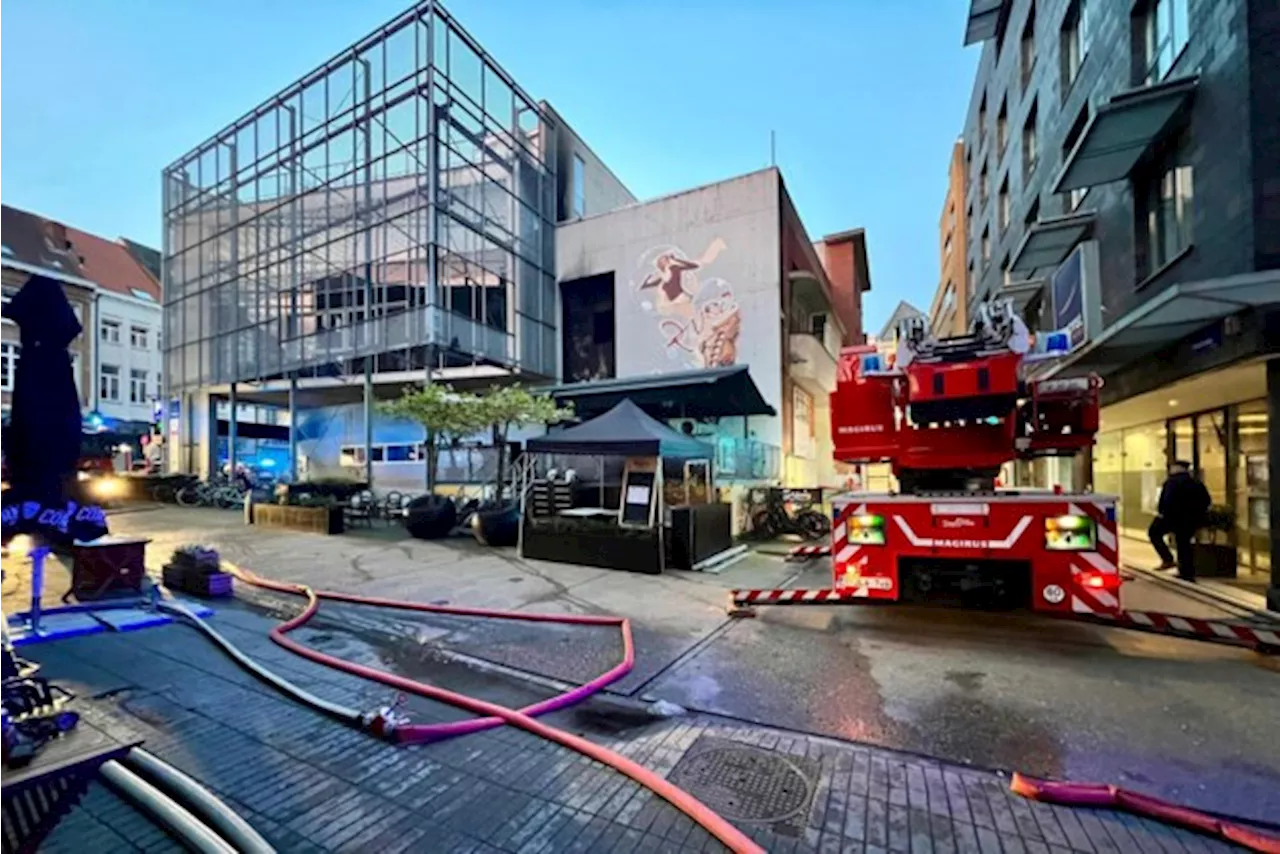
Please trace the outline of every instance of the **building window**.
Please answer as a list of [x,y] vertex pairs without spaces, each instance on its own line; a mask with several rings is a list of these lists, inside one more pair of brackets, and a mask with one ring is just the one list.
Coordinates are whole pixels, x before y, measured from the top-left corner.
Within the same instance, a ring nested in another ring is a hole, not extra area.
[[952,237],[949,233],[944,241],[943,254],[944,260],[950,257],[952,250]]
[[0,345],[0,390],[7,391],[13,391],[17,365],[21,352],[21,344],[7,342]]
[[1065,14],[1060,34],[1061,80],[1062,90],[1064,94],[1069,90],[1076,78],[1088,50],[1090,34],[1089,29],[1089,13],[1087,0],[1073,0]]
[[1179,164],[1172,160],[1161,164],[1152,172],[1149,182],[1143,190],[1145,198],[1145,246],[1147,253],[1146,271],[1149,275],[1170,263],[1181,253],[1191,246],[1194,193],[1192,166]]
[[1189,32],[1187,0],[1150,0],[1146,13],[1143,17],[1146,72],[1144,82],[1149,85],[1161,81],[1170,71],[1188,42]]
[[980,103],[978,115],[978,131],[979,149],[985,142],[987,111],[987,105],[986,94],[984,93]]
[[1024,176],[1030,176],[1034,171],[1038,162],[1038,139],[1037,132],[1038,114],[1037,103],[1033,101],[1022,130],[1022,163]]
[[989,228],[984,228],[981,239],[981,256],[984,264],[989,263],[991,256],[991,247],[990,232]]
[[147,370],[130,369],[130,402],[136,404],[141,403],[145,403],[147,399]]
[[1001,232],[1005,231],[1009,226],[1011,218],[1011,201],[1010,197],[1008,176],[1006,176],[1000,187],[998,197],[998,224]]
[[572,216],[581,217],[585,215],[585,162],[580,155],[574,153],[572,173]]
[[7,289],[0,293],[0,322],[7,324],[13,323],[8,317],[9,307],[13,294]]
[[148,349],[149,339],[149,333],[147,327],[137,326],[131,326],[130,333],[131,347],[138,349]]
[[996,127],[997,145],[998,156],[1002,156],[1008,141],[1008,122],[1007,101],[1002,101],[998,115]]
[[116,320],[102,319],[100,326],[100,339],[105,343],[116,344],[120,344],[121,328],[121,324]]
[[1027,18],[1022,31],[1020,45],[1019,62],[1021,85],[1024,91],[1029,85],[1035,61],[1035,7],[1033,2],[1029,8]]
[[989,193],[989,176],[985,162],[980,173],[979,184],[979,199],[981,205],[985,205],[987,201]]
[[[1068,131],[1063,144],[1063,157],[1064,163],[1074,150],[1089,122],[1089,109],[1087,103],[1081,109]],[[1078,209],[1088,192],[1088,187],[1070,190],[1068,195],[1065,213],[1071,213]]]
[[1010,258],[1007,254],[1001,262],[1001,275],[1002,285],[1008,287],[1013,281]]
[[99,396],[102,400],[111,401],[118,401],[120,397],[120,371],[119,366],[104,364],[100,366],[100,377]]
[[1040,210],[1040,202],[1037,196],[1032,202],[1024,218],[1024,223],[1028,228],[1033,225],[1039,220]]
[[939,314],[944,316],[954,308],[956,297],[954,285],[948,282],[944,290],[942,301],[940,307]]

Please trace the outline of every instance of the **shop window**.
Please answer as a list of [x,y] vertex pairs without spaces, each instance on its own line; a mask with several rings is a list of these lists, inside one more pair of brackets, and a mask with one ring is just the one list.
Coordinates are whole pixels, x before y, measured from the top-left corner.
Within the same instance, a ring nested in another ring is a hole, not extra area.
[[1240,564],[1259,572],[1269,571],[1271,567],[1269,511],[1271,496],[1269,478],[1269,461],[1267,440],[1268,412],[1265,399],[1239,404],[1233,420],[1236,437],[1233,444],[1237,449],[1234,507],[1237,515],[1238,541]]
[[1120,524],[1126,534],[1145,539],[1147,529],[1155,518],[1160,490],[1168,474],[1166,425],[1162,422],[1125,429],[1122,433],[1122,461]]
[[1196,416],[1196,464],[1198,477],[1208,490],[1214,504],[1222,505],[1227,503],[1227,430],[1225,412],[1220,410],[1200,414]]

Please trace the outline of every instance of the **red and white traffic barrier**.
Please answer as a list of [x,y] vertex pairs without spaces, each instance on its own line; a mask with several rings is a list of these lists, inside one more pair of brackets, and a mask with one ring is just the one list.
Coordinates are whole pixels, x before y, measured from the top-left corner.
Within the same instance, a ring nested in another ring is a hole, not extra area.
[[797,546],[790,549],[787,558],[789,560],[804,560],[831,555],[831,545],[809,545]]
[[775,589],[735,590],[731,591],[731,604],[737,607],[754,605],[775,604],[823,604],[857,599],[863,602],[868,601],[865,596],[858,597],[855,590],[840,590],[826,588],[822,589]]

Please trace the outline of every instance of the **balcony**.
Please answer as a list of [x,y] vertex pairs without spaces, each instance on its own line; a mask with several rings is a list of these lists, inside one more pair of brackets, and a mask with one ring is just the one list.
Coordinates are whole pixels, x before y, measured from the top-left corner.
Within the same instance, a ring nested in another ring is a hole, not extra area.
[[836,357],[821,337],[808,333],[791,333],[790,338],[790,376],[798,384],[807,391],[819,398],[823,399],[835,389],[837,370]]

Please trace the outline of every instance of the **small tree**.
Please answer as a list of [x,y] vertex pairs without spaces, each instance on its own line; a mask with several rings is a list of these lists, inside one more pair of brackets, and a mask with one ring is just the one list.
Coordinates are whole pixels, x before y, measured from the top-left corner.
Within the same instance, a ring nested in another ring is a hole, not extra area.
[[486,409],[475,395],[457,392],[447,384],[427,384],[404,392],[401,398],[379,404],[379,410],[390,416],[418,422],[425,430],[424,448],[426,455],[426,489],[433,494],[436,484],[438,452],[442,442],[451,443],[464,436],[472,434],[491,423]]
[[573,417],[573,407],[560,407],[549,394],[529,391],[518,384],[491,388],[490,392],[479,399],[480,408],[485,412],[485,422],[493,426],[495,442],[497,446],[497,495],[501,500],[508,464],[508,435],[512,427],[534,424],[553,424]]

